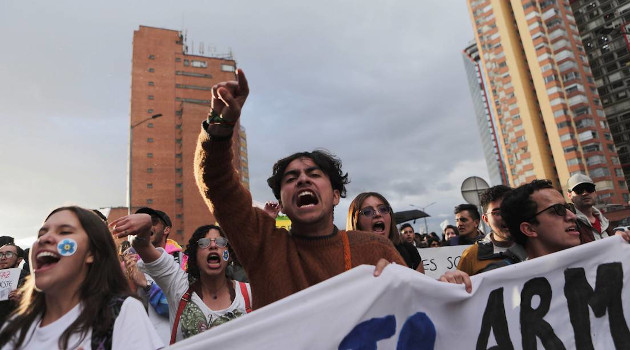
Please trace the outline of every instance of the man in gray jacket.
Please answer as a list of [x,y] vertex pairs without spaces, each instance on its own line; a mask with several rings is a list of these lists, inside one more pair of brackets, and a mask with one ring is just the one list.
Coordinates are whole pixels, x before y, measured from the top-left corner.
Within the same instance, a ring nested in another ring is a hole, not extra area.
[[586,175],[579,173],[570,177],[567,184],[567,194],[576,207],[576,212],[581,239],[583,243],[601,239],[613,235],[612,229],[609,225],[609,222],[599,210],[594,206],[597,195],[596,194],[595,185],[592,179]]

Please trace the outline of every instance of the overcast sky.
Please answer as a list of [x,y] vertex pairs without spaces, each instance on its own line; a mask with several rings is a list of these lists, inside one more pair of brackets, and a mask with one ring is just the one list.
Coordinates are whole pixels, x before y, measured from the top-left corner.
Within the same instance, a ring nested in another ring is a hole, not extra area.
[[[429,231],[438,231],[441,220],[453,220],[452,208],[463,201],[460,192],[461,181],[472,175],[488,180],[461,54],[473,35],[465,1],[430,0],[208,1],[44,1],[2,0],[0,4],[0,28],[4,34],[0,62],[0,115],[2,119],[0,157],[0,234],[32,239],[50,210],[66,203],[88,207],[126,206],[127,151],[133,31],[141,25],[186,31],[189,44],[222,53],[230,50],[249,79],[251,92],[241,119],[247,132],[251,188],[255,200],[263,202],[274,198],[265,181],[275,160],[297,151],[324,148],[339,156],[351,179],[347,197],[335,210],[335,224],[345,228],[348,203],[361,191],[376,191],[385,195],[397,211],[429,206]],[[413,224],[417,231],[424,226],[422,219]]]

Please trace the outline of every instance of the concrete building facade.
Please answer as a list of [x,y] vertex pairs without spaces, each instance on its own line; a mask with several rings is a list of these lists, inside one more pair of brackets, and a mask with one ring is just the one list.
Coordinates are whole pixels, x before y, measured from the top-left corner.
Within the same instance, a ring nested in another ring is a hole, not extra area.
[[484,72],[492,108],[498,122],[497,132],[510,186],[517,186],[537,178],[551,180],[557,188],[566,192],[566,181],[573,173],[587,173],[597,185],[599,205],[626,204],[629,198],[628,189],[612,137],[574,18],[569,1],[555,0],[538,1],[526,0],[468,0],[468,5]]
[[629,48],[630,16],[630,0],[572,0],[571,6],[595,82],[605,113],[626,179],[626,184],[630,179],[630,52]]
[[[215,223],[215,219],[205,204],[196,186],[193,174],[194,152],[202,121],[207,117],[211,96],[211,87],[218,82],[235,79],[236,63],[230,55],[219,57],[192,54],[187,45],[185,36],[179,31],[141,26],[134,32],[132,66],[130,124],[130,161],[129,202],[131,213],[144,205],[164,211],[170,216],[173,223],[171,238],[184,245],[198,226]],[[247,187],[249,183],[246,136],[245,131],[238,122],[234,129],[235,135],[233,145],[235,167],[240,170],[242,181]]]

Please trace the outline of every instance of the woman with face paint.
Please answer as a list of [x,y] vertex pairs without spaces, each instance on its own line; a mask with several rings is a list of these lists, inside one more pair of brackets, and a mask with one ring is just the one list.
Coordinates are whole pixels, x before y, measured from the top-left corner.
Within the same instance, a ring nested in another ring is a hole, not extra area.
[[132,245],[143,260],[145,271],[151,276],[166,295],[168,300],[171,329],[171,343],[187,338],[246,314],[251,310],[251,291],[248,283],[234,281],[226,277],[226,270],[232,253],[221,227],[210,225],[198,227],[189,240],[186,251],[188,258],[187,268],[184,272],[170,255],[161,249],[156,249],[150,242],[151,218],[146,214],[133,214],[110,223],[114,233],[120,236],[135,235]]
[[31,275],[20,291],[22,295],[20,306],[0,331],[0,348],[5,349],[97,349],[157,349],[163,346],[148,317],[141,302],[130,296],[128,285],[118,262],[115,244],[105,222],[90,210],[73,206],[56,209],[47,217],[30,252]]
[[350,204],[347,219],[347,230],[355,230],[371,232],[386,237],[390,239],[409,267],[419,272],[424,273],[424,269],[422,260],[416,248],[411,243],[402,242],[400,235],[397,229],[391,206],[385,197],[378,193],[374,192],[364,192],[356,196]]

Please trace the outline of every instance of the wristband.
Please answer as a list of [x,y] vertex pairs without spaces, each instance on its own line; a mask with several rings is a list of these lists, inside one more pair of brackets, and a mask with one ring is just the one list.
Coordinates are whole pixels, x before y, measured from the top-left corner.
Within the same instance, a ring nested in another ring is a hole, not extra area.
[[147,245],[150,243],[148,239],[146,237],[136,236],[135,236],[133,240],[132,245],[135,245],[136,241],[142,245]]
[[228,121],[225,119],[223,117],[213,110],[211,110],[208,117],[207,121],[209,125],[219,125],[233,127],[236,123],[236,121],[231,121],[233,122]]
[[149,293],[150,290],[153,285],[154,282],[152,281],[147,281],[147,283],[143,288],[146,293]]

